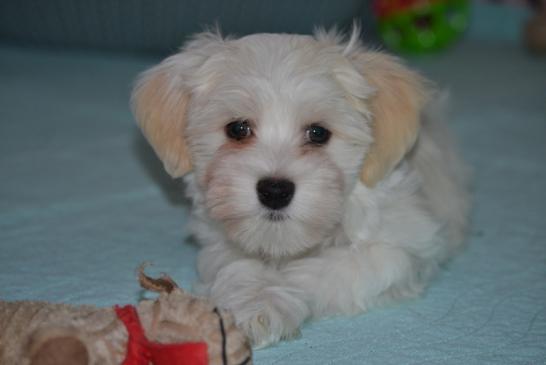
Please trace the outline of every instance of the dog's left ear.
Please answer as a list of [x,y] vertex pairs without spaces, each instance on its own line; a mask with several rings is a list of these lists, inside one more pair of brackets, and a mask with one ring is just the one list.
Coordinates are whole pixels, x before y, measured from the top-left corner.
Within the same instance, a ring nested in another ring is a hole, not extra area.
[[191,164],[189,154],[184,135],[185,130],[186,110],[189,103],[189,93],[184,91],[177,81],[178,76],[171,69],[169,62],[165,62],[145,72],[138,81],[134,89],[132,97],[132,106],[137,122],[146,138],[164,165],[167,172],[173,177],[181,177],[191,169]]
[[371,113],[373,141],[365,159],[360,176],[362,182],[369,187],[373,187],[385,176],[391,172],[413,146],[417,138],[420,126],[421,112],[428,98],[427,83],[423,77],[405,67],[399,60],[394,57],[377,52],[360,50],[349,57],[353,64],[366,81],[375,88],[375,92],[366,102],[368,109]]
[[146,138],[164,165],[167,172],[173,177],[181,177],[191,169],[191,160],[185,134],[186,128],[187,113],[193,93],[196,89],[206,89],[210,86],[213,73],[209,70],[199,71],[210,57],[225,47],[224,42],[218,30],[214,32],[207,32],[196,35],[180,52],[167,58],[158,65],[143,73],[138,80],[134,88],[131,99],[132,106],[137,122]]

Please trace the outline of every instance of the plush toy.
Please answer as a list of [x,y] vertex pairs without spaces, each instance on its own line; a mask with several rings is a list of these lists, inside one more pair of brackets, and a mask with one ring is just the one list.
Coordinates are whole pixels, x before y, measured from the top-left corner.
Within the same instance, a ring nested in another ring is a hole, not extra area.
[[157,279],[148,278],[140,268],[139,279],[142,287],[161,293],[156,300],[143,300],[136,307],[130,306],[110,308],[99,308],[92,306],[73,306],[40,302],[0,302],[0,365],[206,365],[246,365],[252,363],[250,346],[245,336],[236,326],[231,314],[215,307],[204,299],[198,298],[184,292],[167,275]]
[[387,46],[395,51],[410,53],[420,53],[439,50],[444,48],[451,43],[464,32],[469,22],[469,9],[468,0],[374,0],[374,11],[378,21],[379,32]]

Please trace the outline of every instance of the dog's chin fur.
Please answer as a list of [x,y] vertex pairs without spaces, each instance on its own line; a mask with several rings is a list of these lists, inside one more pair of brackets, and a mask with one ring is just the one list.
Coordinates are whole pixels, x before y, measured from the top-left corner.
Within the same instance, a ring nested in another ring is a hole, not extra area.
[[[382,54],[370,55],[360,44],[356,31],[347,43],[334,33],[320,32],[314,36],[260,34],[232,40],[208,33],[198,36],[184,49],[144,75],[135,93],[136,112],[143,130],[170,172],[176,176],[186,173],[187,194],[193,201],[191,231],[203,246],[198,259],[200,282],[197,289],[231,311],[256,346],[263,346],[294,335],[305,319],[335,314],[354,314],[382,303],[419,294],[439,265],[453,254],[461,244],[466,226],[468,198],[465,188],[466,169],[459,160],[442,121],[441,100],[435,99],[414,112],[421,121],[416,137],[408,137],[403,155],[374,183],[365,183],[368,175],[361,170],[373,162],[367,159],[381,136],[373,131],[382,115],[394,115],[398,108],[403,120],[419,103],[409,103],[423,91],[415,86],[419,79],[390,58],[385,59],[388,73],[374,74]],[[289,205],[279,210],[266,209],[257,198],[256,185],[264,177],[289,179],[296,185],[295,192]],[[245,141],[233,141],[226,137],[224,126],[239,117],[251,122],[253,135]],[[319,123],[332,131],[331,139],[323,146],[306,144],[305,129],[312,123]],[[175,133],[171,122],[159,121],[160,129],[146,120],[154,115],[162,115],[166,120],[176,114],[184,115],[183,125]],[[161,100],[148,95],[147,85],[162,81],[167,82],[160,93]],[[169,106],[156,112],[147,104],[162,103]],[[396,102],[373,107],[375,102],[390,98]],[[185,139],[172,143],[173,135],[181,131]],[[390,82],[391,90],[381,91]]]

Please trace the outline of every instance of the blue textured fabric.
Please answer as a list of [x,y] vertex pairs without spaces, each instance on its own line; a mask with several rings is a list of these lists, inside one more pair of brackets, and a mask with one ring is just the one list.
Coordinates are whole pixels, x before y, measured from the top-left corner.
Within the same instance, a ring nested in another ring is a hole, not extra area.
[[[88,53],[63,53],[0,47],[0,299],[30,299],[106,305],[135,303],[142,294],[135,279],[135,269],[143,260],[155,263],[149,273],[169,272],[184,288],[194,282],[196,246],[187,241],[185,223],[187,211],[178,182],[170,181],[134,126],[128,107],[128,93],[136,73],[159,60]],[[299,339],[255,352],[255,364],[544,364],[546,359],[546,61],[534,58],[512,45],[466,43],[445,54],[412,62],[438,83],[451,89],[453,96],[453,127],[458,135],[466,157],[475,170],[475,202],[468,248],[435,279],[423,298],[351,318],[339,317],[306,324]]]

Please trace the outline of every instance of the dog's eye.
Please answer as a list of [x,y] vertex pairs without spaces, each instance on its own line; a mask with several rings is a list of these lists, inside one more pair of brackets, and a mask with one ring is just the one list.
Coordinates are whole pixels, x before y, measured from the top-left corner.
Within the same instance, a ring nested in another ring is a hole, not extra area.
[[246,138],[250,137],[252,133],[251,129],[250,124],[247,120],[235,120],[226,125],[225,130],[227,136],[232,139],[239,141]]
[[306,129],[305,134],[306,142],[310,144],[322,145],[327,143],[331,136],[331,132],[327,129],[317,124],[312,124]]

